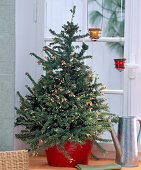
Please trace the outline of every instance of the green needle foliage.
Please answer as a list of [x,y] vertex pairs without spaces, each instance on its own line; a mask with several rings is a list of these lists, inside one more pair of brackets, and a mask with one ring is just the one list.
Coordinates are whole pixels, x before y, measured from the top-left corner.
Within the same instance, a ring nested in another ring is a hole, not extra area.
[[84,35],[78,35],[79,26],[74,24],[73,20],[75,12],[75,6],[71,11],[72,15],[72,19],[62,26],[62,30],[59,34],[52,30],[50,31],[54,37],[52,42],[47,46],[43,47],[43,51],[47,54],[47,58],[43,59],[33,53],[30,54],[38,60],[38,64],[41,64],[45,74],[41,76],[37,83],[35,82],[28,72],[26,74],[33,84],[33,87],[25,86],[29,92],[24,98],[18,91],[17,93],[20,99],[20,107],[16,109],[18,116],[16,120],[16,126],[24,126],[24,130],[21,130],[19,134],[16,134],[16,137],[29,145],[28,149],[36,153],[43,149],[47,149],[56,145],[58,149],[62,149],[65,155],[70,159],[72,158],[64,151],[64,146],[69,140],[74,144],[81,144],[88,140],[93,141],[98,139],[101,141],[100,135],[104,132],[111,129],[111,124],[115,117],[113,114],[109,113],[107,104],[105,104],[105,99],[102,92],[104,86],[98,82],[98,77],[93,74],[89,66],[84,64],[84,59],[93,57],[91,56],[85,56],[84,53],[89,47],[83,42],[79,52],[75,52],[78,47],[73,45],[76,40],[88,36],[88,34]]
[[[124,37],[124,33],[125,13],[125,0],[122,0],[122,22],[121,19],[121,0],[103,0],[103,6],[101,2],[102,1],[96,0],[90,0],[87,2],[91,3],[93,2],[96,4],[102,9],[103,9],[103,13],[100,11],[94,10],[90,11],[89,16],[90,23],[96,27],[99,23],[102,23],[102,19],[106,19],[107,21],[107,25],[105,29],[105,35],[108,37]],[[114,50],[121,56],[123,56],[124,50],[124,44],[121,42],[108,42],[107,44],[110,48],[110,49]]]

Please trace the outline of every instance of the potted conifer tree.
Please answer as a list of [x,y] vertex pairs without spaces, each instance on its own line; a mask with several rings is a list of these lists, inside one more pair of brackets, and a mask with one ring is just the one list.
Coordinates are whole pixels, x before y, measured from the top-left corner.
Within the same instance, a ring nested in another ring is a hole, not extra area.
[[[52,30],[50,31],[54,37],[52,42],[47,46],[43,47],[43,51],[47,54],[47,58],[43,59],[32,52],[31,55],[35,57],[42,66],[45,74],[41,76],[37,83],[36,83],[28,72],[26,74],[33,84],[33,87],[26,86],[29,92],[24,98],[18,91],[17,93],[20,99],[20,107],[16,109],[18,116],[16,119],[16,126],[25,126],[24,130],[21,130],[19,134],[16,134],[16,137],[29,145],[28,149],[37,154],[40,150],[46,149],[48,164],[56,166],[74,166],[79,163],[87,164],[94,141],[99,147],[98,140],[103,141],[101,140],[108,141],[99,137],[104,132],[111,129],[111,124],[115,117],[113,114],[109,113],[107,104],[105,104],[105,99],[102,95],[102,91],[105,87],[100,83],[98,81],[98,77],[94,75],[89,66],[85,65],[84,59],[92,57],[83,55],[88,48],[88,46],[83,42],[81,47],[73,45],[73,42],[79,39],[88,36],[88,34],[84,35],[78,35],[79,26],[74,24],[73,20],[75,12],[75,6],[71,11],[72,15],[72,19],[62,26],[62,30],[59,34]],[[76,48],[80,48],[78,52],[76,52]]]

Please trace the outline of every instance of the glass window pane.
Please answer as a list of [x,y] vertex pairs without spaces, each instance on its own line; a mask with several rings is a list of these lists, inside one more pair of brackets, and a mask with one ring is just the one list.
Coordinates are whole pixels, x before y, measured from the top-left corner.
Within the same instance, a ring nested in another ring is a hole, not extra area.
[[101,82],[102,81],[105,84],[108,89],[115,90],[121,90],[123,89],[123,85],[124,71],[120,72],[116,69],[115,70],[115,66],[114,59],[117,59],[123,57],[118,52],[113,49],[112,51],[107,45],[107,43],[103,42],[92,42],[86,44],[90,45],[89,46],[89,49],[87,53],[87,55],[91,55],[94,57],[91,59],[86,60],[86,63],[91,67],[94,72],[95,70],[95,74],[98,74]]
[[125,12],[125,0],[88,0],[88,27],[91,28],[102,28],[102,36],[105,37],[124,37],[124,30]]

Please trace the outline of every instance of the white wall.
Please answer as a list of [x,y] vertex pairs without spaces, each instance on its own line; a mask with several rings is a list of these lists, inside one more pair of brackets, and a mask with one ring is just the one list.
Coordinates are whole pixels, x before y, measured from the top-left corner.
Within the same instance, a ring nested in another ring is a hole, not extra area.
[[[41,52],[43,46],[44,30],[43,31],[44,25],[44,0],[16,0],[16,65],[15,92],[20,91],[23,96],[25,96],[27,92],[26,87],[25,89],[25,84],[32,85],[31,83],[25,75],[25,72],[29,72],[34,79],[37,80],[41,72],[42,72],[37,64],[37,61],[33,57],[29,55],[30,52],[34,52],[39,55],[41,56],[40,52]],[[25,147],[19,140],[15,139],[14,145],[16,150],[17,149],[21,149]],[[15,94],[16,98],[15,105],[18,106],[18,102],[19,100],[17,95]],[[16,134],[18,131],[16,127],[15,132]],[[35,8],[36,6],[36,1],[37,3],[37,9]],[[37,20],[35,20],[36,18],[36,13],[37,15]],[[37,11],[37,13],[34,12]]]

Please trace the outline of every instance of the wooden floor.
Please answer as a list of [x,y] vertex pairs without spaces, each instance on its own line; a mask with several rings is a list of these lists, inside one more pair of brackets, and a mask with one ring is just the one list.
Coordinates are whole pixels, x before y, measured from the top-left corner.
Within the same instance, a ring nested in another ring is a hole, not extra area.
[[[30,166],[29,170],[76,170],[76,168],[61,167],[57,167],[49,166],[47,165],[47,161],[45,156],[38,156],[36,157],[30,156]],[[109,160],[103,159],[97,160],[99,161],[92,159],[89,160],[89,165],[102,165],[112,163],[115,161],[113,160]],[[122,170],[129,170],[127,169],[134,170],[141,170],[141,162],[139,162],[139,167],[131,168],[127,168],[123,167]]]

